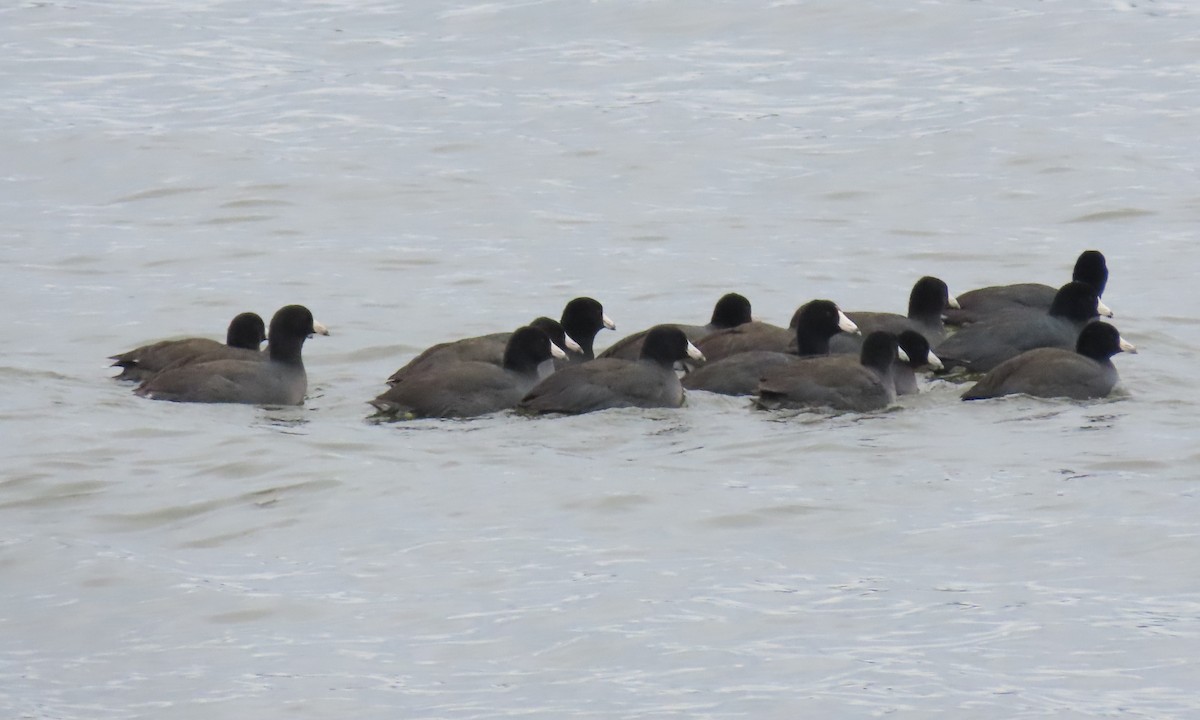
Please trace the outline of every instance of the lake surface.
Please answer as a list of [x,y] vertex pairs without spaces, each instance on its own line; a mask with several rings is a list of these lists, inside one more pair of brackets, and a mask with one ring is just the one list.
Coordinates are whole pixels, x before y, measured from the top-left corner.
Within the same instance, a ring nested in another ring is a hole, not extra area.
[[[1190,2],[680,2],[77,1],[12,3],[0,10],[0,269],[9,331],[0,376],[0,716],[25,719],[224,718],[991,718],[1200,718],[1200,526],[1197,368],[1200,247],[1200,6]],[[760,318],[783,324],[802,301],[827,296],[849,310],[903,310],[913,280],[937,274],[956,292],[999,282],[1065,283],[1077,253],[1101,248],[1113,273],[1104,299],[1139,355],[1118,355],[1119,396],[1088,404],[1018,398],[961,404],[958,386],[937,380],[889,411],[867,415],[755,414],[743,400],[693,393],[680,411],[615,411],[571,418],[369,424],[366,403],[410,356],[437,341],[513,328],[582,294],[600,298],[619,330],[599,335],[598,348],[656,322],[704,322],[721,293],[745,293]],[[145,401],[111,379],[105,356],[166,336],[221,336],[234,313],[305,303],[333,333],[305,345],[311,396],[302,408],[191,406]]]

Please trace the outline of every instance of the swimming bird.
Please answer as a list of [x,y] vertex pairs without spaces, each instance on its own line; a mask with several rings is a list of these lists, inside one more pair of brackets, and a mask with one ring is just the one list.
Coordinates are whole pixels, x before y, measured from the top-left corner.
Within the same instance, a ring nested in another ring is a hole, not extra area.
[[245,312],[234,317],[228,326],[225,344],[206,338],[197,337],[156,342],[110,357],[114,366],[123,369],[114,379],[141,382],[169,366],[191,361],[202,355],[208,359],[235,358],[246,358],[248,353],[258,353],[260,345],[266,338],[265,326],[261,317],[254,312]]
[[307,389],[307,379],[301,356],[301,350],[306,338],[314,334],[329,335],[328,329],[314,321],[311,311],[300,305],[288,305],[276,312],[271,321],[268,334],[269,360],[226,359],[199,363],[159,372],[134,390],[137,395],[152,399],[182,402],[239,403],[266,405],[302,405]]
[[1136,347],[1122,339],[1117,329],[1108,323],[1093,321],[1081,331],[1074,350],[1058,348],[1040,348],[1027,351],[1000,364],[991,370],[961,396],[963,400],[976,400],[1015,394],[1023,394],[1047,398],[1069,398],[1079,400],[1101,398],[1110,394],[1120,378],[1111,358],[1119,352],[1137,353]]
[[[796,352],[785,352],[777,350],[753,350],[731,354],[706,364],[688,373],[681,382],[685,388],[729,395],[749,395],[755,392],[762,377],[769,369],[799,361],[802,356],[828,355],[830,339],[840,333],[857,332],[857,328],[831,300],[814,300],[802,305],[795,315],[796,328],[791,333],[795,341]],[[706,343],[702,342],[698,345],[702,352]]]
[[895,400],[894,367],[898,361],[908,361],[907,356],[899,349],[895,334],[876,330],[865,338],[860,356],[838,355],[807,358],[768,370],[758,385],[755,406],[761,409],[800,408],[824,408],[862,412],[884,408]]
[[896,395],[918,394],[919,390],[916,371],[926,369],[936,372],[943,369],[943,365],[939,358],[934,354],[926,337],[913,330],[905,330],[897,335],[898,345],[909,360],[898,362],[893,371]]
[[924,335],[931,345],[944,339],[946,332],[942,317],[948,309],[959,308],[959,302],[951,295],[945,282],[936,277],[924,276],[915,283],[910,291],[907,314],[901,315],[896,313],[851,311],[846,312],[847,317],[856,324],[861,331],[861,335],[840,335],[831,340],[831,352],[856,354],[860,351],[863,337],[873,331],[882,330],[898,334],[908,330],[914,330]]
[[674,362],[689,358],[702,362],[703,356],[678,327],[657,326],[648,331],[639,360],[602,358],[583,363],[571,363],[539,382],[517,405],[520,410],[530,413],[558,413],[577,414],[611,408],[632,407],[680,407],[684,398],[684,391],[673,369]]
[[[709,323],[703,326],[679,324],[673,325],[683,330],[691,342],[696,343],[713,332],[738,326],[752,321],[750,302],[743,296],[737,293],[728,293],[720,298],[715,305]],[[621,339],[603,351],[598,357],[614,357],[626,359],[637,359],[640,355],[641,348],[648,330],[643,330]]]
[[568,302],[563,311],[561,318],[561,323],[564,329],[579,345],[579,351],[567,350],[568,361],[592,360],[595,356],[593,348],[596,334],[602,329],[616,330],[616,325],[605,312],[601,303],[591,297],[578,297]]
[[[416,374],[431,366],[444,366],[456,362],[471,361],[488,362],[499,367],[503,366],[506,347],[513,332],[500,332],[437,344],[423,351],[390,376],[386,382],[390,385],[398,384],[411,374]],[[543,331],[557,347],[568,352],[582,352],[581,347],[567,334],[559,321],[546,317],[539,317],[528,324]]]
[[530,326],[524,326],[511,333],[506,344],[502,365],[477,360],[451,361],[427,365],[369,402],[382,414],[404,418],[463,418],[487,414],[514,407],[539,380],[538,369],[540,364],[554,357],[565,358],[565,352],[555,345],[543,330]]
[[935,347],[935,352],[948,370],[957,366],[972,372],[985,372],[1027,350],[1044,347],[1074,348],[1080,331],[1089,322],[1102,315],[1111,317],[1112,313],[1099,299],[1093,286],[1073,280],[1059,290],[1048,312],[1014,311],[999,314],[964,327]]
[[[1036,283],[1021,283],[1008,285],[985,287],[969,291],[958,296],[959,308],[946,311],[946,323],[953,325],[962,325],[980,321],[996,314],[1014,310],[1047,311],[1053,303],[1057,290],[1052,286]],[[1098,250],[1086,250],[1079,255],[1073,269],[1072,280],[1089,284],[1096,290],[1097,297],[1102,297],[1105,291],[1109,275],[1105,256]]]
[[[751,351],[770,351],[783,353],[822,354],[829,352],[828,337],[819,337],[815,334],[807,339],[811,346],[806,350],[798,350],[796,346],[801,315],[809,303],[797,308],[787,329],[759,321],[753,321],[731,328],[715,332],[697,342],[697,346],[711,363],[735,354]],[[829,304],[833,312],[842,313],[832,301],[818,301]],[[849,332],[857,332],[857,326]],[[816,333],[822,332],[813,326]]]

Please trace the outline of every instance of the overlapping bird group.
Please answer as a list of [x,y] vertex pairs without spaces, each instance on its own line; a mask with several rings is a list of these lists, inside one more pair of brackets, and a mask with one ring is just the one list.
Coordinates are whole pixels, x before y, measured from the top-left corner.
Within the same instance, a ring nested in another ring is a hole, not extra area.
[[[1072,281],[1058,289],[1036,284],[993,286],[953,297],[942,280],[923,276],[912,287],[907,314],[844,312],[830,300],[813,300],[799,307],[786,329],[752,319],[749,300],[733,292],[718,300],[707,326],[665,324],[625,337],[596,356],[592,345],[599,330],[616,328],[597,300],[579,297],[567,303],[559,321],[541,317],[515,331],[446,342],[425,350],[387,379],[390,389],[370,401],[380,418],[471,417],[514,408],[527,413],[581,413],[615,407],[680,407],[686,389],[752,397],[758,408],[815,407],[864,412],[885,407],[899,395],[918,392],[916,371],[984,373],[961,397],[968,400],[1015,394],[1086,399],[1108,396],[1119,378],[1110,358],[1118,352],[1136,352],[1102,316],[1113,316],[1100,299],[1109,278],[1104,255],[1090,249],[1078,257]],[[200,338],[154,343],[110,358],[123,370],[116,379],[138,381],[138,396],[184,402],[228,402],[273,405],[302,404],[308,386],[300,351],[307,336],[329,333],[304,306],[288,305],[274,314],[267,334],[260,316],[243,312],[229,324],[226,345]],[[682,380],[675,368],[684,365]]]

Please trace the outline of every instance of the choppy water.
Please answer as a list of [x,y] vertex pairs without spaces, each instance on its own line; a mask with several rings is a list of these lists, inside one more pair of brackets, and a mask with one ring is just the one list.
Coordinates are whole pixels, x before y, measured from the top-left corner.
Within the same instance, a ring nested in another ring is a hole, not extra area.
[[[1200,137],[1200,11],[1189,2],[492,2],[117,2],[21,2],[0,9],[0,254],[9,340],[0,362],[0,715],[44,719],[295,717],[443,718],[1200,717],[1200,609],[1196,358]],[[945,383],[876,416],[774,416],[749,412],[742,401],[694,394],[682,411],[616,411],[578,418],[369,425],[365,402],[414,351],[443,339],[511,328],[584,293],[600,298],[623,334],[659,321],[702,321],[723,291],[746,293],[761,318],[783,323],[803,300],[830,296],[848,309],[901,309],[916,276],[938,274],[957,292],[998,281],[1063,282],[1078,251],[1102,248],[1113,272],[1105,299],[1141,355],[1117,357],[1126,393],[1111,401],[1080,405],[1023,398],[965,405]],[[222,333],[230,316],[304,302],[335,333],[305,346],[311,396],[304,408],[205,407],[143,401],[109,380],[103,357],[162,336]]]

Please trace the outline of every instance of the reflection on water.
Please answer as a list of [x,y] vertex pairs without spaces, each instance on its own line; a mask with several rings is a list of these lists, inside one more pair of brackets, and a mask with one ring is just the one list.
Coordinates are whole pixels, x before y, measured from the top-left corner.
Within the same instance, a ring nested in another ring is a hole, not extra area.
[[273,407],[262,409],[261,419],[258,426],[274,430],[279,433],[300,435],[308,433],[301,432],[310,422],[310,416],[314,412],[311,408],[297,407]]

